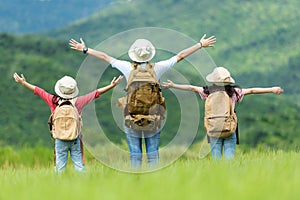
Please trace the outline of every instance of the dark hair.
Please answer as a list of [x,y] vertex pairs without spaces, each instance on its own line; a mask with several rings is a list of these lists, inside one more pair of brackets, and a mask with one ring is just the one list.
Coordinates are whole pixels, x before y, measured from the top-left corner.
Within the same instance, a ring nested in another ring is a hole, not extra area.
[[60,97],[54,94],[53,95],[52,100],[52,104],[56,105],[57,107],[58,105],[58,103],[60,99]]
[[231,85],[219,86],[214,84],[210,86],[203,86],[204,92],[204,93],[208,95],[214,92],[219,91],[226,91],[226,93],[230,96],[228,97],[232,97],[234,93],[236,95],[238,102],[240,99],[240,97],[236,91],[235,88],[241,88],[237,85]]
[[53,104],[57,106],[59,105],[59,101],[62,100],[69,100],[71,99],[66,99],[59,96],[55,94],[53,94],[52,101]]

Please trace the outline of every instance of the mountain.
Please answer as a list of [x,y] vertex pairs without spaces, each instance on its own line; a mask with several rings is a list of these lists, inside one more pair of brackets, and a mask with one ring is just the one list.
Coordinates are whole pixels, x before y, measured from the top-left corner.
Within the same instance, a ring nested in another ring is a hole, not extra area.
[[266,73],[279,69],[283,70],[288,64],[289,58],[298,56],[300,39],[298,35],[300,24],[300,15],[297,9],[300,5],[300,2],[295,0],[287,1],[248,1],[228,0],[224,1],[214,0],[207,1],[190,0],[182,1],[174,0],[158,1],[143,0],[139,1],[132,1],[122,6],[117,6],[95,13],[89,18],[74,23],[61,29],[57,29],[46,34],[48,36],[65,41],[72,37],[75,38],[83,37],[91,45],[96,45],[112,36],[135,28],[152,27],[156,27],[172,29],[181,33],[197,41],[205,33],[216,36],[218,41],[214,49],[209,51],[210,54],[217,65],[223,65],[231,69],[232,73],[250,72],[261,72]]
[[43,32],[48,31],[52,29],[62,27],[74,21],[87,17],[93,13],[96,12],[110,5],[113,2],[110,0],[91,0],[87,1],[73,0],[66,1],[62,0],[2,0],[0,8],[0,32],[15,33],[21,34],[28,33],[32,33]]
[[[46,122],[49,115],[49,110],[45,104],[25,89],[13,83],[12,76],[13,71],[26,74],[32,83],[38,84],[52,93],[55,81],[66,73],[75,76],[81,65],[85,63],[86,56],[79,52],[71,50],[68,46],[68,39],[73,38],[78,39],[82,36],[90,47],[102,48],[106,41],[116,38],[120,35],[146,28],[153,28],[173,30],[184,38],[188,38],[190,42],[185,43],[158,32],[149,36],[150,41],[156,41],[158,37],[163,37],[162,42],[166,42],[170,45],[183,44],[172,52],[158,51],[154,59],[159,60],[167,58],[184,48],[199,40],[204,33],[216,36],[218,40],[214,48],[209,48],[205,50],[214,64],[226,66],[231,72],[237,83],[242,87],[252,87],[280,85],[285,91],[283,95],[277,96],[272,94],[247,96],[237,107],[241,139],[241,143],[248,146],[267,145],[276,148],[296,148],[300,142],[300,136],[296,133],[299,128],[299,118],[300,104],[299,87],[296,85],[300,78],[299,66],[300,62],[299,31],[300,15],[297,9],[300,5],[298,0],[282,1],[248,1],[226,0],[221,2],[217,0],[210,0],[198,1],[194,0],[180,1],[176,0],[154,1],[146,0],[136,1],[132,0],[101,10],[88,17],[82,19],[67,26],[37,35],[16,35],[4,34],[0,35],[1,52],[3,56],[0,62],[0,70],[2,76],[0,90],[2,100],[0,125],[1,143],[19,146],[26,144],[47,143],[49,138]],[[162,144],[166,144],[174,135],[180,123],[180,107],[173,94],[168,90],[163,90],[166,96],[168,109],[172,112],[166,125],[165,132],[162,136]],[[109,131],[113,140],[123,138],[115,132],[120,132],[118,128],[110,125],[111,119],[110,93],[97,100],[96,105],[99,117],[103,120],[103,124]],[[174,66],[174,70],[184,74],[190,82],[195,85],[205,84],[202,77],[196,76],[190,71],[193,65],[186,60]],[[126,53],[132,41],[119,39],[114,44],[100,50],[111,52],[120,48],[124,49],[124,55],[114,55],[128,60]],[[120,74],[116,70],[109,68],[105,72],[105,77],[97,86],[102,86],[109,81],[111,77]],[[202,122],[200,118],[197,139],[204,138]],[[101,61],[87,57],[94,63],[95,67],[102,65]],[[203,103],[198,96],[201,118],[203,109]],[[142,37],[145,35],[136,35]]]
[[[276,85],[280,84],[285,89],[287,93],[298,94],[299,90],[292,85],[293,81],[299,79],[299,75],[287,81],[274,78],[289,72],[288,67],[298,60],[300,49],[299,45],[300,41],[298,34],[300,27],[300,13],[296,10],[300,6],[300,2],[295,0],[289,1],[236,1],[228,0],[221,3],[217,0],[206,1],[188,0],[183,2],[177,0],[157,1],[143,0],[141,1],[131,1],[121,6],[110,7],[94,14],[90,17],[73,23],[61,29],[57,29],[49,32],[45,35],[67,42],[71,38],[79,39],[80,37],[84,38],[88,45],[95,47],[113,36],[119,35],[134,29],[153,27],[170,29],[178,32],[193,40],[198,41],[205,32],[208,36],[215,35],[218,41],[213,49],[207,50],[212,59],[216,65],[227,67],[237,79],[238,83],[243,87]],[[152,38],[157,37],[163,33],[157,32]],[[129,49],[130,41],[126,43]],[[167,34],[164,38],[169,39]],[[259,79],[252,77],[260,77]],[[184,48],[189,45],[181,47]],[[181,50],[179,47],[177,51]]]

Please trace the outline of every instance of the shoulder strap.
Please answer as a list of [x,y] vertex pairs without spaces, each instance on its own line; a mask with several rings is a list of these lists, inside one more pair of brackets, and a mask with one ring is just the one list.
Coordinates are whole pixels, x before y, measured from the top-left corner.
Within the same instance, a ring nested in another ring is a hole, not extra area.
[[149,62],[147,62],[145,69],[147,69],[153,78],[158,81],[157,78],[156,73],[154,69],[154,64]]
[[146,68],[150,70],[154,70],[154,64],[149,62],[148,63],[147,61]]
[[[141,68],[141,64],[136,62],[132,62],[134,63],[131,63],[131,65],[134,71],[135,70],[140,69]],[[152,70],[154,71],[154,64],[149,62],[147,62],[145,68],[143,69]]]
[[142,68],[140,65],[140,63],[135,62],[131,63],[132,68],[133,68],[129,75],[127,83],[125,90],[126,92],[129,86],[133,81],[137,75],[137,73],[146,71],[149,72],[149,73],[152,77],[154,79],[158,82],[155,71],[154,70],[154,64],[149,62],[147,62],[145,68]]
[[140,63],[134,62],[132,62],[131,65],[133,69],[134,70],[135,70],[140,67]]
[[77,97],[70,99],[59,99],[58,104],[58,106],[61,106],[66,104],[69,105],[73,105],[75,108],[76,100],[77,102]]

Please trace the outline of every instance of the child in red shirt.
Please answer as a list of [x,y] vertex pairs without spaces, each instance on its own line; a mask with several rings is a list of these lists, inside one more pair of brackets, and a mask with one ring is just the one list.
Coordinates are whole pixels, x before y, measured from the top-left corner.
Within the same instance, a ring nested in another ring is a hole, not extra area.
[[[79,93],[76,80],[69,76],[65,76],[56,82],[55,89],[56,95],[50,94],[37,86],[31,84],[27,82],[23,74],[22,73],[20,77],[16,72],[13,76],[15,81],[21,84],[30,90],[44,100],[50,108],[51,112],[53,113],[55,109],[59,104],[59,101],[68,100],[72,102],[73,99],[79,115],[81,115],[82,109],[96,98],[100,97],[100,95],[115,87],[116,85],[120,83],[123,77],[119,76],[118,78],[114,77],[110,84],[104,87],[97,89],[94,91],[85,95],[76,97]],[[70,150],[70,153],[75,170],[81,172],[85,170],[84,164],[82,160],[82,151],[80,138],[81,136],[81,132],[78,137],[74,140],[65,140],[55,139],[56,165],[56,169],[58,173],[63,172],[66,167],[68,158],[68,153]]]

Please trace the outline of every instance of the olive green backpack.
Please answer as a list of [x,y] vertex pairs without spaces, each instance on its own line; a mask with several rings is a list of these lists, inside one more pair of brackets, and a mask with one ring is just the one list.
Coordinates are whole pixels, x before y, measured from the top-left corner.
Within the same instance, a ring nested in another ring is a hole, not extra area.
[[127,93],[126,97],[119,99],[121,106],[122,104],[125,121],[125,125],[129,128],[136,130],[153,131],[159,130],[161,128],[161,124],[165,117],[165,109],[166,109],[164,96],[163,98],[162,94],[161,89],[154,70],[154,64],[148,62],[145,67],[141,67],[139,63],[132,63],[133,68],[128,78],[127,85],[125,90]]

